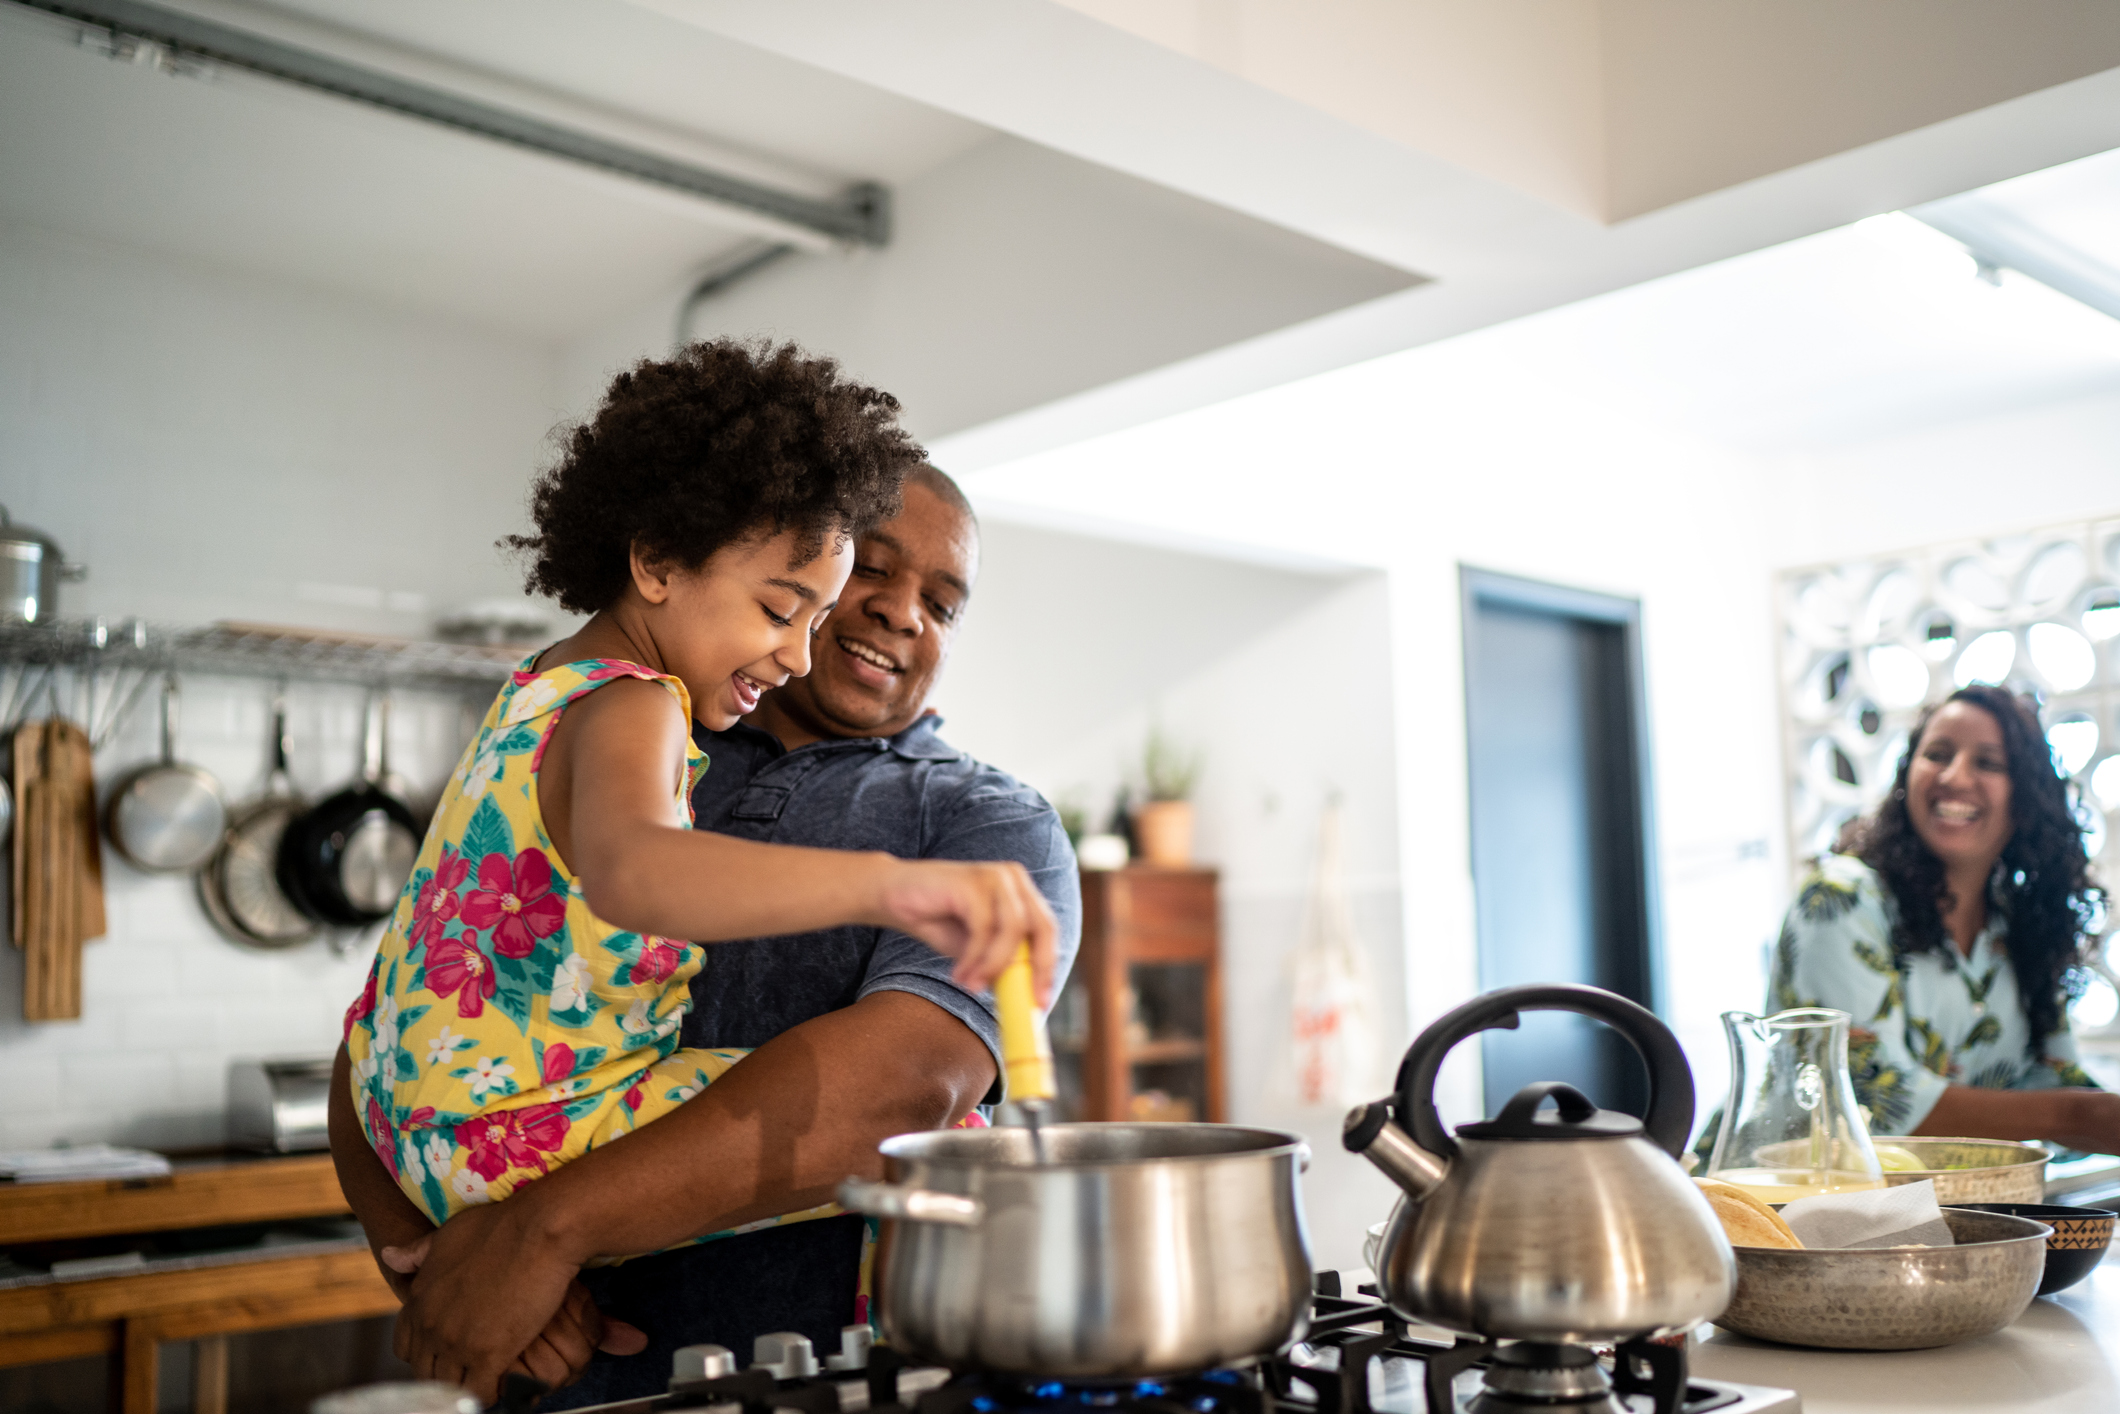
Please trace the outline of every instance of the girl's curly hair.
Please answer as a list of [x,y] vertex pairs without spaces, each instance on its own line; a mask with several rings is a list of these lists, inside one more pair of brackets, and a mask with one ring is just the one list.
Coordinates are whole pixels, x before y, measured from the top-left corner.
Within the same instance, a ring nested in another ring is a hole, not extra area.
[[530,502],[535,534],[506,536],[502,544],[529,557],[526,589],[550,596],[571,612],[594,613],[616,601],[629,581],[631,550],[649,560],[695,568],[720,549],[756,534],[796,531],[798,565],[821,553],[827,539],[856,536],[899,513],[903,477],[924,460],[925,452],[897,423],[898,401],[885,392],[843,378],[834,359],[807,356],[795,344],[721,339],[690,344],[666,360],[644,360],[615,378],[598,412],[565,434],[561,460],[534,481]]
[[1892,946],[1902,956],[1948,947],[1941,917],[1951,903],[1944,865],[1915,832],[1906,802],[1910,767],[1933,717],[1947,703],[1963,701],[1987,713],[2000,727],[2009,766],[2011,833],[1989,884],[1990,901],[2008,921],[2007,949],[2029,1026],[2031,1056],[2042,1056],[2045,1038],[2060,1028],[2072,972],[2082,962],[2085,940],[2101,910],[2106,892],[2091,880],[2081,828],[2071,808],[2070,785],[2056,769],[2034,704],[1997,685],[1973,684],[1924,709],[1901,759],[1890,795],[1854,832],[1851,852],[1876,871],[1890,889],[1897,904]]

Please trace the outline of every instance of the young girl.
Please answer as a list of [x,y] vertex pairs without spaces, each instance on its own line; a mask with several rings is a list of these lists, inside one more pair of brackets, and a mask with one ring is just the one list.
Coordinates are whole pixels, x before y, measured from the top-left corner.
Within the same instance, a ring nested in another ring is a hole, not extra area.
[[449,784],[346,1030],[354,1107],[377,1160],[432,1222],[493,1200],[677,1107],[745,1054],[677,1048],[677,1031],[707,942],[803,932],[850,922],[901,929],[957,959],[954,980],[971,991],[986,987],[1024,941],[1032,944],[1041,999],[1049,980],[1055,923],[1028,876],[1015,864],[967,864],[766,845],[690,830],[689,791],[707,764],[691,728],[727,729],[772,688],[809,670],[811,640],[851,570],[852,537],[896,512],[900,480],[923,454],[895,424],[895,399],[839,379],[832,362],[720,340],[626,372],[533,492],[534,535],[511,540],[532,557],[529,585],[590,618],[574,636],[526,661],[494,700]]

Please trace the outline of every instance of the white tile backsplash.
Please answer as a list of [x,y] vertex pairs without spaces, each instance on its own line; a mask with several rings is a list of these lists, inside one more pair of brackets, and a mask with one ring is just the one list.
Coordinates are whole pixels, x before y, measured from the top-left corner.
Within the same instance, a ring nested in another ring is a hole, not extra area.
[[[126,865],[106,843],[104,857],[108,933],[83,949],[83,1016],[77,1021],[30,1023],[20,1020],[21,954],[0,948],[0,1149],[100,1140],[174,1149],[214,1145],[222,1136],[228,1062],[246,1056],[327,1054],[337,1045],[341,1015],[363,980],[376,931],[274,951],[241,946],[221,937],[202,914],[191,876],[147,876]],[[255,679],[185,677],[179,755],[217,775],[232,804],[249,799],[264,783],[272,685]],[[292,683],[287,689],[296,785],[316,799],[354,778],[358,765],[363,689],[348,685]],[[393,698],[390,763],[416,791],[433,795],[451,772],[476,713],[453,696],[399,691]],[[151,694],[95,762],[101,792],[158,750]]]

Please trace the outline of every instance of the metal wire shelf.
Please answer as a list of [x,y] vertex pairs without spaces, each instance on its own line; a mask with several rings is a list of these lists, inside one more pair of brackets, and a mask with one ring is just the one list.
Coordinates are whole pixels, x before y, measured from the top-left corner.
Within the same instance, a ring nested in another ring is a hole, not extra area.
[[[47,691],[58,701],[60,674],[72,679],[76,698],[86,679],[86,700],[99,742],[115,731],[155,675],[193,673],[482,695],[493,690],[525,657],[525,647],[411,640],[328,630],[224,621],[206,626],[164,626],[141,620],[72,619],[0,625],[0,668],[18,667],[2,718],[11,720]],[[110,686],[98,711],[95,678],[108,676]]]

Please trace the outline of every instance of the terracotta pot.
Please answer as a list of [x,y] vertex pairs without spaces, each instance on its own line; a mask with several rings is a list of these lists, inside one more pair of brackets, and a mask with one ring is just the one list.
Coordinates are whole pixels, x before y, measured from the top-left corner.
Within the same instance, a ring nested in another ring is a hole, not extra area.
[[1184,867],[1190,865],[1194,823],[1193,805],[1187,801],[1153,801],[1136,808],[1133,819],[1135,836],[1142,862],[1150,865],[1166,867]]

